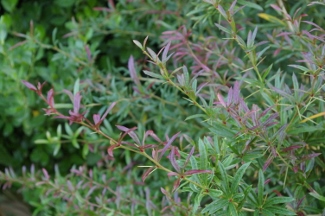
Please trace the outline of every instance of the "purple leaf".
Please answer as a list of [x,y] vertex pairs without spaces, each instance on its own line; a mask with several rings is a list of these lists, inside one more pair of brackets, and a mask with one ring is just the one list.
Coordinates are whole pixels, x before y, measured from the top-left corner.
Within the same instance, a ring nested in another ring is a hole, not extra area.
[[265,171],[271,163],[273,161],[273,157],[271,157],[268,159],[267,160],[264,164],[263,167],[263,171]]
[[140,82],[135,69],[134,59],[132,55],[131,55],[128,61],[128,69],[130,73],[130,75],[132,79],[137,86],[140,86]]
[[171,191],[174,191],[179,187],[181,179],[179,178],[174,182],[173,186],[173,190]]
[[167,143],[162,150],[158,158],[160,160],[167,150],[171,145],[172,143],[176,138],[179,134],[181,132],[176,133],[175,135],[173,135],[171,139],[169,139]]
[[190,170],[188,171],[187,171],[183,174],[186,175],[200,174],[205,173],[212,173],[212,171],[210,170]]
[[48,105],[52,108],[54,108],[54,98],[53,93],[54,95],[54,90],[52,89],[50,89],[47,94],[47,101]]
[[219,100],[219,102],[220,102],[222,106],[227,107],[227,106],[221,94],[219,93],[218,92],[217,96]]
[[80,92],[77,92],[74,96],[73,104],[74,108],[73,106],[74,110],[74,113],[79,113],[80,106],[82,95],[81,97]]
[[145,171],[141,178],[143,182],[144,182],[147,177],[153,172],[155,168],[153,167],[151,167]]
[[27,81],[23,80],[22,81],[22,82],[25,86],[31,90],[36,91],[37,91],[37,88],[32,84]]
[[138,127],[134,127],[130,129],[124,126],[116,125],[116,126],[119,130],[123,131],[129,135],[138,145],[141,145],[140,141],[138,137],[135,133],[134,130],[138,129],[136,128]]
[[289,151],[290,151],[303,147],[299,145],[295,145],[293,146],[292,146],[282,149],[282,151],[286,152]]
[[100,115],[99,114],[95,114],[94,113],[93,118],[95,125],[95,126],[98,130],[101,123],[102,123],[108,114],[113,108],[116,104],[116,102],[113,102],[106,111],[100,119]]
[[100,123],[100,115],[98,114],[94,114],[93,116],[93,120],[96,126],[97,125]]
[[178,173],[179,171],[180,173],[180,168],[175,158],[175,153],[176,147],[172,146],[171,149],[170,156],[169,154],[169,159],[172,165]]
[[164,50],[162,56],[162,61],[164,62],[168,60],[167,57],[168,52],[170,48],[171,42],[170,40],[168,43],[164,48]]
[[181,174],[174,172],[169,172],[167,175],[168,177],[173,176],[179,176]]
[[184,168],[185,168],[189,161],[194,152],[195,148],[194,146],[193,146],[189,154],[186,159],[185,163],[184,164]]

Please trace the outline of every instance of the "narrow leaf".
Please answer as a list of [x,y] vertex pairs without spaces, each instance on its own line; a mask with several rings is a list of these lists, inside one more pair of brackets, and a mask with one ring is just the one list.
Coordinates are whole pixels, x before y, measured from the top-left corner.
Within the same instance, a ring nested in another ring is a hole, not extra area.
[[237,193],[237,190],[244,174],[246,170],[250,165],[250,163],[245,163],[247,164],[242,165],[237,171],[235,175],[233,180],[231,189],[233,193]]

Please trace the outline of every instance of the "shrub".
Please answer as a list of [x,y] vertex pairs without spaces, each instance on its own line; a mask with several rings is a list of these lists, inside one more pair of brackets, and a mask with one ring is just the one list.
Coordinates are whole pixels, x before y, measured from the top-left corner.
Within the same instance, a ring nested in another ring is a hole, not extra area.
[[[132,40],[146,57],[137,61],[131,56],[128,60],[128,69],[117,68],[107,77],[82,77],[74,81],[73,92],[66,90],[57,96],[52,88],[43,96],[45,85],[22,81],[25,86],[36,93],[49,106],[44,109],[46,114],[69,121],[63,126],[59,125],[55,137],[48,132],[45,139],[35,140],[40,144],[45,144],[64,157],[60,149],[66,141],[76,148],[82,147],[82,156],[87,159],[81,167],[74,166],[69,175],[61,175],[58,166],[53,174],[44,169],[36,173],[33,167],[29,173],[24,167],[22,176],[17,176],[12,169],[7,169],[0,177],[5,182],[4,187],[17,183],[25,188],[24,193],[26,200],[35,207],[35,214],[105,215],[175,214],[180,215],[293,215],[322,214],[325,199],[322,175],[324,171],[324,97],[324,59],[325,54],[323,21],[305,14],[321,14],[324,10],[321,2],[298,2],[286,5],[281,1],[270,1],[263,7],[255,3],[241,0],[229,3],[220,1],[198,1],[184,6],[190,21],[177,29],[169,30],[162,33],[163,46],[159,51],[150,47],[150,38],[146,37],[143,42]],[[68,95],[72,105],[57,102],[65,99],[63,95]],[[33,197],[30,188],[35,188],[39,197]],[[119,75],[129,73],[130,79]],[[103,108],[97,109],[97,104],[102,104]],[[80,126],[73,130],[71,124]],[[62,134],[62,126],[66,133]]]

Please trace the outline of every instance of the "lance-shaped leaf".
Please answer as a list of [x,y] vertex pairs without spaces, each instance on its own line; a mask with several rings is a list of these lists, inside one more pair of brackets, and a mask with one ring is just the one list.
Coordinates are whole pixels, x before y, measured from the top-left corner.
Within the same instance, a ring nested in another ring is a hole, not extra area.
[[94,114],[93,117],[94,122],[96,130],[97,128],[98,130],[101,123],[102,123],[108,114],[113,108],[116,104],[116,102],[113,102],[108,108],[104,114],[103,114],[101,118],[100,115],[101,114]]
[[158,157],[158,160],[160,160],[167,150],[168,149],[169,149],[173,141],[176,139],[180,132],[177,133],[170,138],[167,143],[161,151]]
[[134,127],[130,129],[124,126],[118,125],[115,126],[120,130],[123,131],[127,134],[139,145],[141,145],[140,141],[137,135],[136,135],[134,131],[137,128],[135,127]]
[[246,170],[250,165],[250,163],[246,163],[240,167],[237,171],[234,177],[232,182],[232,186],[231,189],[233,194],[237,193],[237,192],[240,182],[241,181]]
[[128,61],[128,69],[130,73],[130,75],[135,84],[139,87],[141,86],[140,81],[137,74],[135,67],[134,60],[133,56],[131,55]]

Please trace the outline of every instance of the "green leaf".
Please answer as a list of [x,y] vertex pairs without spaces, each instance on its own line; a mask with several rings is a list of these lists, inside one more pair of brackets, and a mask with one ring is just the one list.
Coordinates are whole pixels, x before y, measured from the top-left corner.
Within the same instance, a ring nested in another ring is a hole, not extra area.
[[228,215],[235,216],[239,215],[238,214],[237,210],[236,209],[236,208],[233,203],[229,203],[228,207],[227,211],[228,209]]
[[293,202],[294,200],[294,198],[288,197],[275,197],[271,198],[268,198],[263,206],[266,207],[267,207],[271,206],[275,204],[284,203]]
[[270,72],[273,66],[273,64],[271,64],[267,69],[263,70],[262,74],[262,78],[265,79]]
[[233,194],[237,193],[237,190],[239,186],[240,181],[241,181],[244,174],[246,170],[250,165],[250,163],[245,163],[247,164],[242,165],[237,171],[235,175],[233,180],[231,189]]
[[203,190],[199,193],[197,193],[196,197],[195,195],[192,211],[193,215],[195,215],[195,213],[196,213],[198,209],[201,204],[201,202],[202,198],[206,195],[205,194],[201,192],[203,192]]
[[257,200],[259,205],[262,205],[263,201],[264,185],[265,180],[264,175],[262,170],[259,170],[258,183],[258,198]]
[[305,73],[304,74],[309,72],[311,70],[303,66],[299,65],[287,65],[290,67],[296,68],[301,70]]
[[85,156],[87,156],[89,152],[89,148],[88,144],[84,144],[82,150],[82,157],[85,158],[87,157]]
[[192,81],[192,89],[195,93],[197,90],[197,79],[194,79],[193,83]]
[[79,80],[79,78],[75,81],[73,95],[76,95],[79,91],[80,78]]
[[186,118],[185,121],[196,118],[202,117],[206,117],[206,115],[204,114],[195,114],[193,115],[192,115]]
[[221,175],[221,181],[222,179],[221,183],[224,189],[224,192],[230,192],[229,189],[228,179],[227,174],[223,165],[219,160],[218,163],[219,171]]
[[36,141],[35,139],[35,144],[49,144],[50,143],[49,140],[43,139],[37,139]]
[[[262,211],[262,215],[265,216],[263,215],[268,216],[275,216],[275,214],[267,209],[263,209]],[[256,212],[257,214],[255,215],[261,215],[259,214],[258,214],[257,210]]]
[[322,201],[325,202],[325,197],[319,194],[315,191],[310,193],[309,194],[317,199]]
[[276,215],[296,215],[296,213],[287,209],[284,207],[279,207],[275,206],[271,208],[267,208],[267,210],[268,210]]
[[[208,169],[208,158],[206,146],[206,142],[205,144],[200,138],[199,140],[199,144],[198,142],[199,148],[200,160],[199,169],[204,170]],[[203,185],[207,185],[208,179],[209,174],[202,174],[200,175],[199,176],[200,180]]]
[[80,147],[78,141],[77,143],[77,139],[73,139],[72,141],[72,145],[77,149],[81,148]]
[[242,158],[244,162],[250,162],[254,160],[263,156],[263,154],[258,152],[252,152],[250,153],[246,153]]
[[144,73],[149,76],[159,79],[163,79],[164,78],[160,75],[146,70],[143,70]]
[[153,50],[148,47],[147,50],[152,58],[154,62],[155,61],[158,61],[159,59],[157,55]]
[[231,130],[225,126],[221,124],[217,123],[213,125],[211,125],[213,126],[208,129],[215,135],[222,136],[220,137],[234,138],[234,137],[236,133]]
[[1,3],[5,10],[9,11],[7,12],[12,12],[16,6],[18,2],[18,0],[1,0]]
[[71,128],[68,124],[69,123],[65,123],[65,130],[66,132],[69,136],[73,136],[73,132]]
[[212,199],[217,199],[221,197],[219,196],[223,195],[223,192],[221,190],[213,189],[210,188],[208,191],[209,192],[204,192],[204,193],[209,195]]
[[199,140],[199,148],[200,160],[200,164],[199,169],[206,170],[204,169],[208,169],[208,158],[207,154],[206,145],[200,138]]
[[202,209],[202,213],[206,213],[211,214],[210,215],[215,213],[221,209],[223,209],[223,208],[228,206],[229,205],[229,201],[226,199],[218,199],[212,202]]
[[218,27],[218,28],[224,32],[229,33],[227,34],[231,34],[231,31],[217,23],[214,24]]
[[62,134],[62,125],[60,125],[62,124],[58,125],[57,130],[57,134],[58,138],[60,138]]
[[289,134],[295,135],[293,134],[299,134],[307,132],[312,133],[310,132],[320,131],[324,131],[325,129],[325,128],[319,126],[305,125],[304,126],[298,127],[293,127],[288,131],[286,132]]
[[61,147],[61,144],[59,143],[57,144],[55,144],[55,148],[54,149],[53,154],[55,157],[58,153]]
[[258,10],[263,11],[263,8],[260,6],[258,4],[243,0],[238,0],[238,3],[247,7],[253,8]]
[[142,50],[143,50],[142,44],[138,41],[137,40],[133,40],[133,43],[137,46]]

